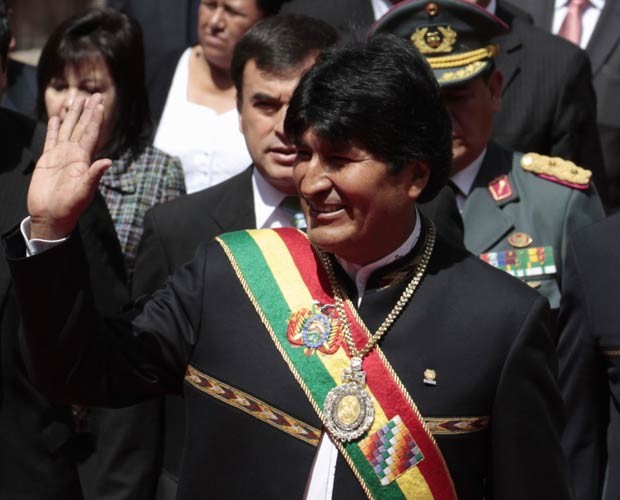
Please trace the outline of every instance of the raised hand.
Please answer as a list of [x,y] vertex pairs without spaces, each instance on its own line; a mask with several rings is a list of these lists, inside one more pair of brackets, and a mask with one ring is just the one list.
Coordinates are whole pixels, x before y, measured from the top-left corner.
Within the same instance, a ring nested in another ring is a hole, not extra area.
[[96,146],[103,118],[102,98],[100,94],[95,94],[87,100],[79,98],[75,100],[61,125],[58,117],[52,117],[49,121],[43,154],[39,160],[33,173],[28,194],[28,210],[31,217],[31,237],[51,240],[65,237],[73,231],[81,214],[85,211],[97,189],[100,178],[112,162],[106,158],[90,163]]

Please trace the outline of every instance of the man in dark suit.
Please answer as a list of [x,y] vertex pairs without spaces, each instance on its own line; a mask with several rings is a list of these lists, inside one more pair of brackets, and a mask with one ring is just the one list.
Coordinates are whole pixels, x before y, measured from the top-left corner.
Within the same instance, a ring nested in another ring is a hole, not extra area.
[[[0,499],[74,500],[82,498],[82,490],[76,464],[93,450],[87,433],[77,432],[70,406],[50,403],[33,385],[27,374],[27,365],[21,356],[19,331],[21,319],[15,299],[15,290],[4,258],[0,265]],[[0,108],[0,147],[2,158],[0,169],[0,231],[4,233],[14,227],[27,213],[26,201],[28,187],[35,162],[43,150],[44,128],[22,115]],[[78,223],[87,255],[89,276],[92,280],[97,306],[102,312],[115,313],[128,298],[121,250],[103,198],[97,193]],[[8,45],[8,31],[0,25],[0,65],[4,74]]]
[[[466,248],[490,263],[522,279],[549,299],[552,309],[559,308],[562,267],[566,246],[573,231],[604,217],[603,208],[595,191],[590,185],[590,172],[557,158],[553,160],[536,154],[523,155],[506,150],[491,141],[494,116],[502,107],[502,73],[495,68],[494,59],[496,48],[491,41],[507,29],[506,25],[484,10],[466,1],[454,0],[435,0],[436,10],[428,9],[426,1],[415,0],[400,3],[374,25],[373,33],[393,33],[412,41],[428,60],[441,87],[442,96],[452,119],[452,140],[453,162],[450,179],[455,187],[464,223]],[[583,174],[583,181],[564,175],[563,170]]]
[[[587,10],[599,11],[595,24],[588,31],[584,28],[579,44],[589,55],[592,67],[593,83],[596,95],[597,122],[601,140],[607,179],[608,179],[607,190],[611,209],[616,212],[620,207],[620,102],[617,97],[620,90],[620,29],[620,3],[616,0],[607,0],[586,6],[583,22],[589,14]],[[555,8],[556,3],[550,0],[519,0],[516,4],[531,15],[536,25],[545,31],[557,33],[561,27],[563,19],[556,19]],[[562,15],[567,10],[563,7]]]
[[[502,0],[495,2],[478,0],[479,4],[487,8],[512,28],[509,32],[495,37],[493,41],[499,44],[500,51],[496,56],[496,64],[505,76],[502,91],[503,108],[496,116],[493,136],[500,145],[518,151],[533,151],[546,155],[564,157],[593,171],[595,184],[605,200],[605,174],[599,138],[596,129],[595,99],[589,62],[583,51],[534,27],[525,14]],[[293,0],[283,6],[282,12],[297,12],[326,20],[346,34],[362,37],[371,25],[392,3],[388,0],[373,2],[369,0]],[[376,4],[384,4],[384,8],[377,8]]]
[[620,371],[620,316],[618,286],[620,282],[620,215],[615,215],[574,234],[569,246],[564,276],[562,304],[560,314],[561,335],[558,346],[560,366],[560,386],[567,407],[568,419],[562,442],[569,460],[569,472],[578,500],[602,499],[609,500],[620,498],[620,481],[616,472],[620,467],[620,380],[617,375]]
[[[152,293],[163,285],[168,277],[193,257],[200,244],[226,232],[252,228],[292,226],[290,214],[280,205],[287,197],[296,194],[291,172],[295,151],[283,136],[284,117],[289,100],[301,74],[313,63],[318,52],[334,44],[338,37],[336,32],[323,22],[290,14],[269,29],[263,26],[253,31],[238,44],[232,70],[237,92],[241,126],[253,163],[247,170],[219,185],[155,207],[146,213],[143,236],[138,254],[134,279],[134,297]],[[169,397],[166,404],[166,418],[164,470],[159,490],[160,498],[171,498],[181,461],[184,420],[183,401],[177,397]],[[462,240],[460,221],[451,190],[442,190],[439,198],[425,207],[427,214],[457,242]]]
[[[415,210],[415,202],[433,198],[445,182],[450,166],[450,121],[428,66],[411,45],[395,37],[376,37],[366,46],[346,47],[330,53],[303,76],[290,101],[285,122],[286,133],[299,148],[293,174],[309,229],[307,235],[292,228],[232,232],[201,248],[193,261],[175,274],[141,309],[124,318],[101,318],[90,307],[88,286],[75,271],[83,265],[80,243],[73,233],[75,218],[109,162],[103,159],[89,165],[102,117],[101,96],[76,102],[61,127],[51,123],[46,154],[38,163],[29,193],[31,217],[30,234],[13,233],[6,241],[11,267],[26,321],[25,334],[35,379],[49,393],[60,399],[82,397],[108,404],[123,404],[140,397],[180,391],[184,381],[188,423],[178,499],[212,496],[234,498],[384,498],[424,496],[445,499],[539,499],[571,497],[558,435],[563,413],[554,376],[553,346],[549,337],[547,303],[538,294],[435,234],[432,223]],[[373,453],[385,438],[384,430],[408,451],[389,457],[399,466],[386,469],[382,453]],[[62,239],[56,246],[36,255],[23,257],[31,238]],[[386,113],[392,118],[386,125],[380,118]],[[62,289],[51,274],[62,278]],[[522,426],[530,418],[537,426]],[[366,327],[377,331],[370,339]]]

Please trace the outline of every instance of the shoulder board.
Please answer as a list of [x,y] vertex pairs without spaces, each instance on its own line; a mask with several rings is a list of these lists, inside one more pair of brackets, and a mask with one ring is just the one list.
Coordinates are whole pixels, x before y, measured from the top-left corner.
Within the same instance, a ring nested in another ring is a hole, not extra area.
[[567,186],[576,189],[585,190],[589,188],[591,183],[592,172],[579,166],[572,162],[558,157],[551,157],[534,153],[526,153],[521,159],[520,164],[523,169],[547,180]]

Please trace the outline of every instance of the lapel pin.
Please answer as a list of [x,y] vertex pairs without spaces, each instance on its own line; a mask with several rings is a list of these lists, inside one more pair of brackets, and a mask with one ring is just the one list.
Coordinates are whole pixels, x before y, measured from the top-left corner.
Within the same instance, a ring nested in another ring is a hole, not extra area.
[[426,369],[424,372],[423,384],[428,385],[435,386],[437,385],[436,378],[436,374],[435,370],[430,369]]

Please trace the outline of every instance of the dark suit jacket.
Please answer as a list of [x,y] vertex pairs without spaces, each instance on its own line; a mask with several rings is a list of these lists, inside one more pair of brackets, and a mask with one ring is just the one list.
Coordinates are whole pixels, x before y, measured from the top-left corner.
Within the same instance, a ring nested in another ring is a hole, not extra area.
[[[152,293],[164,285],[167,279],[185,263],[191,260],[201,243],[209,241],[222,233],[256,227],[252,182],[252,166],[241,173],[218,185],[171,201],[150,209],[145,216],[144,231],[137,257],[133,287],[134,297]],[[164,445],[164,471],[158,490],[159,499],[173,499],[181,461],[185,419],[184,402],[178,397],[166,397]],[[422,209],[451,241],[461,245],[463,237],[463,228],[452,191],[446,188],[442,190],[436,199],[423,205]]]
[[[435,436],[462,500],[497,498],[505,500],[570,498],[558,434],[562,416],[561,403],[554,376],[555,360],[548,329],[547,303],[530,289],[439,237],[425,277],[411,302],[381,342],[381,348],[409,390],[423,416],[490,416],[489,428],[475,432]],[[11,265],[26,323],[27,338],[38,383],[57,398],[87,397],[92,402],[118,404],[146,396],[180,391],[187,364],[317,427],[319,419],[269,337],[221,248],[215,243],[202,246],[192,263],[181,268],[130,323],[128,318],[102,323],[88,304],[86,286],[73,271],[58,289],[47,271],[83,266],[78,237],[30,259],[20,258],[24,243],[18,234],[8,242]],[[188,383],[184,385],[188,422],[178,500],[204,497],[286,499],[302,497],[316,448],[198,390]],[[372,331],[381,323],[407,283],[393,280],[391,286],[379,286],[381,276],[398,274],[419,249],[370,279],[359,313]],[[342,459],[336,469],[334,499],[359,499],[365,495]],[[74,367],[68,379],[64,368],[49,362],[49,347],[64,340],[75,346],[66,364]],[[423,371],[430,367],[437,370],[438,386],[423,385]],[[40,335],[49,323],[59,327]],[[35,286],[43,277],[48,287]],[[85,347],[84,331],[91,334]]]
[[[616,215],[575,233],[569,246],[564,276],[563,296],[560,317],[561,334],[558,350],[560,362],[560,385],[567,405],[568,423],[563,439],[563,445],[569,457],[569,471],[579,500],[599,499],[612,500],[620,498],[620,479],[617,473],[620,467],[620,307],[619,285],[620,281],[620,215]],[[607,482],[603,497],[603,482],[607,461]]]
[[[610,207],[615,211],[620,208],[620,101],[618,97],[620,90],[620,31],[618,27],[620,23],[620,3],[616,0],[607,0],[586,49],[591,61],[594,88],[596,93],[597,103],[597,120],[602,144],[608,187]],[[551,31],[554,9],[554,2],[550,0],[519,0],[516,4],[531,15],[536,25],[546,31]]]
[[[20,341],[18,334],[21,320],[14,296],[14,289],[6,263],[3,258],[0,262],[0,495],[1,500],[71,500],[83,498],[76,465],[89,451],[85,437],[74,433],[70,408],[66,405],[50,404],[34,387],[26,374],[27,370],[20,353]],[[0,138],[2,154],[0,169],[0,231],[6,232],[27,215],[26,196],[34,161],[40,154],[43,142],[43,129],[24,117],[6,110],[0,110]],[[103,199],[98,195],[78,223],[83,236],[88,262],[88,274],[92,279],[98,308],[109,313],[116,312],[129,295],[124,283],[124,265],[113,225]]]
[[197,26],[192,21],[196,18],[191,11],[200,2],[193,0],[107,0],[107,6],[121,11],[134,18],[140,23],[144,36],[145,58],[148,81],[158,66],[158,61],[166,54],[174,50],[184,48],[195,44],[197,40]]
[[[560,40],[532,26],[524,13],[499,1],[496,14],[511,27],[510,33],[495,39],[502,49],[496,57],[497,67],[504,73],[505,81],[502,93],[502,109],[495,117],[494,139],[500,144],[512,150],[560,156],[574,161],[578,164],[593,171],[595,183],[605,199],[605,176],[600,143],[596,128],[595,99],[591,81],[590,65],[585,53],[566,41]],[[283,11],[296,12],[320,18],[334,25],[345,34],[362,38],[375,19],[370,0],[293,0],[290,4],[284,6]]]
[[375,20],[371,0],[340,0],[336,1],[324,0],[293,0],[283,5],[281,12],[286,12],[297,13],[321,19],[329,23],[338,29],[345,38],[365,39],[364,38],[368,29]]
[[607,192],[601,147],[596,125],[596,100],[591,80],[591,70],[588,58],[584,51],[564,40],[554,37],[531,25],[526,18],[510,6],[500,2],[496,14],[512,28],[508,34],[497,38],[501,51],[496,59],[498,68],[504,75],[505,81],[502,93],[502,109],[495,117],[494,139],[503,146],[513,150],[563,157],[593,171],[594,181],[605,203]]
[[37,92],[36,71],[36,67],[16,61],[16,60],[9,58],[7,66],[7,85],[0,101],[1,106],[14,111],[19,112],[34,119],[36,115],[35,111]]

